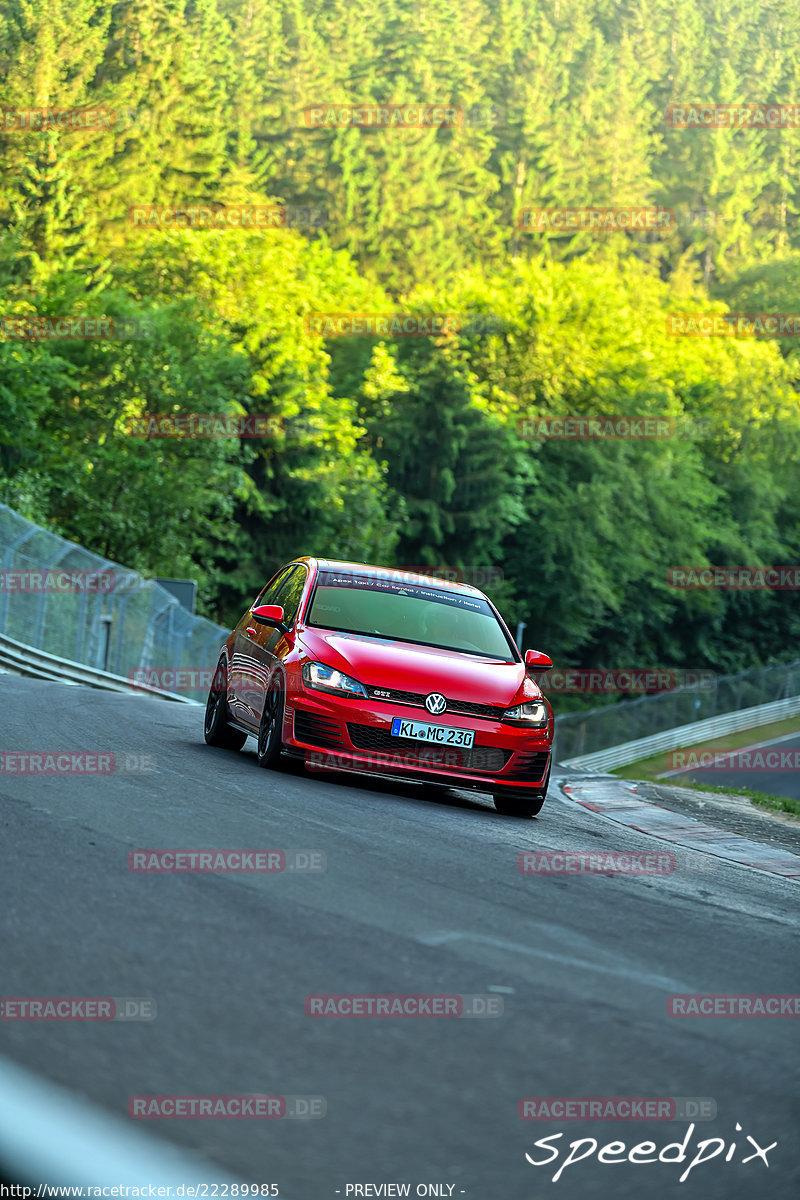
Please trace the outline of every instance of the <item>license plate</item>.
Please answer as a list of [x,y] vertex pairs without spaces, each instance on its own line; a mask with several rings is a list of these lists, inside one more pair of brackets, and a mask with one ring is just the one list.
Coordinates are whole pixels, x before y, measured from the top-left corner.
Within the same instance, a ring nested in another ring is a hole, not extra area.
[[425,723],[398,718],[392,720],[391,732],[393,736],[408,738],[442,745],[466,747],[472,747],[474,742],[474,731],[458,728]]

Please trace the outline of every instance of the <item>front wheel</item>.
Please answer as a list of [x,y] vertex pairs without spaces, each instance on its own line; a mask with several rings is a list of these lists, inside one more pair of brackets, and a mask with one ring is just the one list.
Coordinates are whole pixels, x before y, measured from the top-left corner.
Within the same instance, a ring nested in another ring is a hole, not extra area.
[[207,745],[240,751],[247,739],[247,735],[231,727],[227,722],[227,662],[223,656],[218,663],[207,701],[204,723],[204,737]]
[[538,815],[542,808],[545,801],[550,780],[551,764],[549,764],[547,773],[541,790],[528,792],[506,793],[494,793],[493,798],[495,808],[497,812],[504,816],[531,817]]
[[272,680],[269,685],[265,698],[265,702],[258,733],[256,754],[258,765],[265,768],[272,768],[277,765],[282,749],[282,732],[284,708],[283,688],[278,680]]
[[545,793],[533,792],[529,795],[525,794],[509,795],[501,793],[494,793],[493,798],[495,809],[500,815],[515,817],[532,817],[538,815],[542,808],[546,797]]

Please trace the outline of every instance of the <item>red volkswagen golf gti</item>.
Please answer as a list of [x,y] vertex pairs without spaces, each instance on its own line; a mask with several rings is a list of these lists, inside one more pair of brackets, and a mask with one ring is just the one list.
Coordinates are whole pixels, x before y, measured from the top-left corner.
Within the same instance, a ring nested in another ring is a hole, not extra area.
[[529,674],[553,666],[546,654],[529,650],[523,660],[502,618],[487,597],[473,587],[386,568],[306,557],[287,564],[266,586],[226,640],[214,677],[205,713],[205,741],[213,746],[241,749],[249,735],[257,738],[257,762],[264,767],[274,767],[283,751],[302,758],[309,768],[363,772],[491,793],[497,810],[505,815],[532,816],[541,810],[549,783],[554,725],[552,709]]

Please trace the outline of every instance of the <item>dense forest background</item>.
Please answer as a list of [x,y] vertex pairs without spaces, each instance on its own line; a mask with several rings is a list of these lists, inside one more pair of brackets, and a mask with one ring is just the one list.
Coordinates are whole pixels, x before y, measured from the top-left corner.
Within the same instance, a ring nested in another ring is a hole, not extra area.
[[[0,313],[109,316],[129,334],[80,342],[0,335],[0,499],[68,537],[143,573],[191,576],[199,581],[201,611],[227,624],[282,561],[303,552],[390,564],[499,568],[504,581],[487,589],[511,621],[526,620],[525,645],[548,650],[559,665],[664,666],[734,671],[796,656],[800,613],[796,592],[676,591],[666,583],[671,565],[800,563],[800,363],[797,338],[675,337],[665,327],[669,313],[800,312],[800,11],[795,0],[384,0],[119,0],[4,0],[0,37],[1,109],[104,109],[115,114],[109,128],[22,130],[7,116],[0,126]],[[578,415],[669,416],[675,436],[651,441],[529,441],[517,436],[518,418]],[[148,439],[130,436],[131,419],[146,413],[273,414],[287,419],[282,434],[264,439]],[[518,224],[524,208],[663,205],[675,211],[673,228],[652,232],[525,231]],[[465,328],[436,337],[322,337],[310,331],[308,315],[318,313],[460,313]],[[288,227],[249,230],[142,227],[130,218],[135,206],[285,205]],[[782,128],[676,129],[664,119],[668,104],[797,104],[799,120]],[[440,126],[368,128],[307,121],[305,109],[377,104],[457,106],[462,118]],[[317,224],[290,219],[305,210],[325,211]]]

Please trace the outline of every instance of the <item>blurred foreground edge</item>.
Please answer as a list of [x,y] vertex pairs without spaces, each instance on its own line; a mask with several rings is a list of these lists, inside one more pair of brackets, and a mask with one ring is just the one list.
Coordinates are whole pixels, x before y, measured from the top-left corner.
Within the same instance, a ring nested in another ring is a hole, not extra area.
[[138,1128],[130,1128],[127,1117],[118,1117],[99,1108],[85,1099],[5,1059],[0,1058],[0,1183],[32,1186],[36,1196],[36,1185],[62,1186],[147,1185],[163,1186],[200,1183],[229,1184],[239,1181],[189,1151],[171,1145]]

